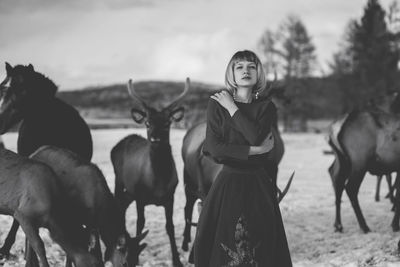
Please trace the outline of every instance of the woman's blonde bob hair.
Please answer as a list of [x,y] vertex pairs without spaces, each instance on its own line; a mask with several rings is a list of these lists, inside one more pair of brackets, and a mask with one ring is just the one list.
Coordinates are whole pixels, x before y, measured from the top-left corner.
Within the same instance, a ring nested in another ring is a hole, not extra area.
[[257,82],[254,87],[252,91],[253,95],[258,95],[266,89],[267,82],[266,75],[264,69],[260,60],[254,52],[247,50],[242,50],[244,51],[239,51],[234,54],[228,64],[226,69],[225,76],[225,84],[229,92],[230,92],[233,96],[237,88],[237,86],[234,75],[234,67],[236,62],[245,60],[246,61],[252,62],[256,64],[257,72]]

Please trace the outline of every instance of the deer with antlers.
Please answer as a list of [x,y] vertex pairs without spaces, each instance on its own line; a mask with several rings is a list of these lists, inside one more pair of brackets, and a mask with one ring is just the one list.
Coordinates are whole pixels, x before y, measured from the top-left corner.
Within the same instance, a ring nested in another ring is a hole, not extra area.
[[182,266],[176,244],[173,220],[173,207],[175,190],[178,183],[178,178],[169,140],[170,128],[171,123],[179,121],[183,118],[184,112],[184,108],[180,105],[181,101],[188,91],[190,82],[187,77],[184,90],[173,102],[166,107],[158,110],[150,106],[138,95],[133,86],[130,79],[128,83],[128,91],[133,100],[139,105],[139,109],[135,108],[131,109],[132,118],[138,123],[145,123],[147,130],[147,139],[135,134],[126,137],[120,141],[113,148],[111,152],[111,158],[115,174],[115,197],[124,213],[132,201],[136,201],[137,213],[137,233],[141,233],[145,225],[144,209],[146,205],[154,204],[165,208],[166,224],[166,230],[169,237],[172,252],[173,266]]

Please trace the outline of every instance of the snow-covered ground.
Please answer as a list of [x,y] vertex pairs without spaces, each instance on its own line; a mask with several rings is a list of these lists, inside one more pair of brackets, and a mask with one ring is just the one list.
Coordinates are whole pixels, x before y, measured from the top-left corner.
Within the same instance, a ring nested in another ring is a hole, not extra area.
[[[296,170],[295,178],[288,194],[280,205],[293,261],[296,267],[321,266],[400,266],[400,258],[397,252],[397,243],[400,238],[399,233],[393,233],[390,225],[393,215],[389,201],[383,197],[387,192],[386,182],[382,181],[380,202],[375,202],[374,197],[377,177],[367,175],[360,189],[359,198],[361,207],[367,222],[372,231],[368,234],[362,234],[347,196],[343,193],[342,213],[343,233],[335,233],[333,227],[335,206],[332,184],[327,170],[334,157],[330,155],[323,155],[323,150],[329,149],[324,136],[320,134],[304,133],[306,134],[283,134],[286,150],[279,172],[278,184],[282,188],[293,170]],[[145,213],[146,219],[145,228],[151,230],[145,240],[148,246],[140,257],[140,266],[171,266],[171,255],[168,237],[165,230],[165,222],[164,211],[162,207],[148,206]],[[110,150],[121,138],[131,133],[145,134],[144,129],[108,129],[106,130],[93,130],[94,148],[93,162],[97,164],[103,172],[112,191],[114,187],[114,176],[110,158]],[[184,224],[184,211],[185,199],[182,180],[182,170],[183,166],[180,151],[185,130],[171,130],[171,142],[180,180],[175,195],[174,218],[177,246],[181,247]],[[53,266],[63,266],[64,253],[48,236],[44,229],[41,234],[45,242],[49,262]],[[11,252],[16,255],[15,259],[6,262],[4,266],[23,266],[24,233],[19,230],[16,243]],[[135,231],[136,212],[135,203],[127,210],[127,229],[133,235]],[[0,215],[0,244],[4,240],[11,223],[10,217]],[[15,151],[16,147],[16,133],[11,133],[3,136],[6,147]],[[187,266],[192,266],[187,263],[188,253],[180,250],[182,262]],[[193,220],[198,220],[196,211]],[[195,233],[192,229],[192,238]]]

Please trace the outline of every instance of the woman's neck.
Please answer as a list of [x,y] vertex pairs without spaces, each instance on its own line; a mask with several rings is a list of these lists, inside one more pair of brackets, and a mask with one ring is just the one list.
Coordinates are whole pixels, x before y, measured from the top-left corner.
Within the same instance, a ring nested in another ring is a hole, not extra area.
[[237,88],[234,95],[234,100],[238,102],[250,103],[252,100],[252,90],[249,88]]

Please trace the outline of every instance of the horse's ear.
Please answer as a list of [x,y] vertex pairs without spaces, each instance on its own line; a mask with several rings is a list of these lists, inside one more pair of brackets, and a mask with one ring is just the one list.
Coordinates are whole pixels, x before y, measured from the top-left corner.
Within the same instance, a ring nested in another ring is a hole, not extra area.
[[34,68],[32,64],[29,64],[28,67],[29,70],[33,72],[34,70]]
[[12,66],[7,62],[5,62],[6,70],[7,74],[10,74],[12,70]]

